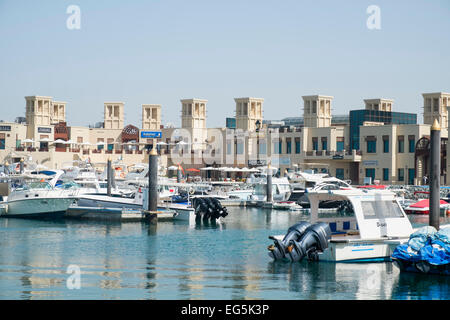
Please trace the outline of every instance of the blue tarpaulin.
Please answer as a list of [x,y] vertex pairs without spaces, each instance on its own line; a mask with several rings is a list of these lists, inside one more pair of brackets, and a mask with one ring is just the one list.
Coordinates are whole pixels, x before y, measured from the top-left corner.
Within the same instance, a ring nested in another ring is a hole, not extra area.
[[450,228],[441,229],[438,233],[435,228],[427,226],[420,229],[411,235],[408,243],[400,245],[394,250],[392,258],[396,259],[405,260],[411,262],[417,262],[424,261],[436,266],[445,265],[450,263]]

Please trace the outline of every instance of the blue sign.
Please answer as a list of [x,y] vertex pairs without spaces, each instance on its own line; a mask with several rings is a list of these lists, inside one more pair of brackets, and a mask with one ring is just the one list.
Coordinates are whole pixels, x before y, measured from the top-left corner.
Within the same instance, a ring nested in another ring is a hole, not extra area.
[[162,136],[162,132],[160,131],[141,131],[141,138],[153,138],[153,139],[157,138],[161,138]]

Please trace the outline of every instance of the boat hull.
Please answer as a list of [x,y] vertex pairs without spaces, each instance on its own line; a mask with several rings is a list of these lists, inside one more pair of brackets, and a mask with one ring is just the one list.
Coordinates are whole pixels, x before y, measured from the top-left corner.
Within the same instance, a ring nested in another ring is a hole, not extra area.
[[[114,199],[105,199],[99,196],[91,196],[89,197],[82,197],[77,201],[78,206],[86,208],[90,207],[95,208],[125,209],[138,210],[142,210],[144,205],[134,202],[134,199],[118,198]],[[193,208],[190,208],[185,205],[178,204],[174,203],[169,203],[166,205],[156,207],[161,211],[170,210],[175,211],[176,215],[174,216],[173,220],[189,221],[195,218],[195,213]]]
[[1,216],[8,217],[53,217],[63,217],[66,211],[72,203],[76,200],[72,198],[40,198],[32,199],[28,198],[21,200],[8,201],[6,213]]
[[319,254],[319,260],[323,261],[344,262],[355,262],[378,261],[388,261],[393,251],[392,245],[385,243],[382,241],[357,241],[359,242],[345,243],[340,243],[330,242],[328,248],[321,254]]

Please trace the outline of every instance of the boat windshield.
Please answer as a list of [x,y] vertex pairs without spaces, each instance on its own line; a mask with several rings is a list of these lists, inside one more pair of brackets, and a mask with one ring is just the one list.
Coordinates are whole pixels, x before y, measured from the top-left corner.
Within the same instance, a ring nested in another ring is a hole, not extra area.
[[404,216],[403,212],[398,204],[395,200],[381,200],[377,201],[361,201],[361,205],[364,217],[364,219],[373,219],[394,218],[403,218]]
[[266,185],[260,184],[259,184],[255,186],[255,194],[258,195],[265,195],[266,193]]
[[79,185],[73,181],[69,181],[65,182],[58,186],[58,188],[67,189],[75,189],[80,188],[80,185]]
[[30,189],[48,189],[48,190],[52,189],[51,185],[47,182],[44,182],[41,181],[37,182],[31,182],[23,186],[25,190]]
[[319,201],[318,217],[321,218],[349,217],[354,217],[355,215],[354,209],[351,201],[347,200],[330,200],[326,201]]

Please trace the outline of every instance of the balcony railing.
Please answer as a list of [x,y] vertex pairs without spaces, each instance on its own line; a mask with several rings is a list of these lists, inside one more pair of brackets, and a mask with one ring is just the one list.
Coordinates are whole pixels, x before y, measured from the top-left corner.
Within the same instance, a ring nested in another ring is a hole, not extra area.
[[317,156],[318,157],[343,156],[341,157],[348,156],[354,156],[352,155],[361,156],[363,151],[359,150],[349,150],[335,151],[323,150],[319,150],[317,151],[307,151],[303,154],[308,157],[313,157]]

